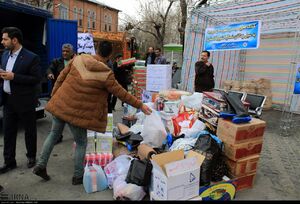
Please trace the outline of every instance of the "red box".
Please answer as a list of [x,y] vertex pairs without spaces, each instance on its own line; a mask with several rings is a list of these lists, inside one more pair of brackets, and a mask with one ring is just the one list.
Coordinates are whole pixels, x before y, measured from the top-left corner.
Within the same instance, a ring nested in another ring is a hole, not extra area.
[[263,140],[261,139],[257,139],[259,140],[253,140],[245,143],[237,144],[231,144],[224,142],[224,151],[226,156],[230,159],[234,161],[253,155],[259,154],[261,152],[262,148]]
[[256,118],[252,118],[251,122],[240,124],[236,124],[231,122],[231,121],[220,118],[218,121],[217,133],[216,133],[219,138],[224,142],[231,144],[238,144],[248,142],[253,140],[254,139],[260,139],[262,140],[264,133],[266,125],[266,122],[262,120]]
[[244,176],[238,177],[232,177],[231,175],[231,178],[233,178],[235,182],[236,186],[236,191],[239,191],[253,188],[255,178],[256,174],[257,173],[252,173],[254,174],[249,174]]
[[235,161],[232,160],[227,158],[226,161],[228,167],[231,175],[236,176],[234,177],[242,176],[256,172],[259,159],[260,156],[258,155],[252,155],[254,156],[246,157],[246,158]]

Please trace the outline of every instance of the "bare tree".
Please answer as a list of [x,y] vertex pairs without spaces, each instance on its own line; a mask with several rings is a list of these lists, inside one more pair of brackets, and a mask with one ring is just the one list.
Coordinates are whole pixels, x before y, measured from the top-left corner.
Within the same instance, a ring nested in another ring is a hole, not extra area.
[[149,2],[150,1],[143,3],[140,1],[140,14],[141,20],[136,21],[138,20],[131,19],[131,21],[127,24],[126,29],[127,30],[136,29],[149,34],[153,36],[156,39],[158,47],[162,48],[165,42],[166,33],[168,22],[168,17],[170,13],[172,6],[176,0],[170,0],[166,1],[158,0],[152,0]]
[[180,0],[181,17],[181,21],[180,26],[178,29],[180,36],[180,42],[183,46],[183,50],[184,48],[185,32],[186,25],[187,21],[187,1],[185,0]]

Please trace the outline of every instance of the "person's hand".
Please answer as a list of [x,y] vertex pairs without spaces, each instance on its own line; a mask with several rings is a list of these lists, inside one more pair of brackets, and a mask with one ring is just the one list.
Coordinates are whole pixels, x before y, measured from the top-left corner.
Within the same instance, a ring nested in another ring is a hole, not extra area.
[[13,80],[14,78],[14,73],[12,72],[1,72],[0,75],[2,79],[7,80]]
[[50,79],[54,80],[54,75],[52,74],[48,74],[47,78],[48,76],[48,79]]
[[142,112],[146,115],[150,115],[152,112],[152,111],[147,105],[143,104],[141,108]]

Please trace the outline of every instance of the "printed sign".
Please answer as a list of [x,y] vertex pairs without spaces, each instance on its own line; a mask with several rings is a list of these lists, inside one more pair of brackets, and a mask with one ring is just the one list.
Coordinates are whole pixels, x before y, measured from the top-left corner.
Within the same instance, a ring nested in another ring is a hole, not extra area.
[[95,55],[95,50],[94,45],[93,38],[92,34],[88,33],[78,33],[78,46],[77,53],[82,53]]
[[204,46],[205,50],[229,50],[252,49],[256,49],[259,47],[261,22],[259,21],[253,21],[251,22],[245,22],[234,24],[209,28],[206,29],[205,33],[205,37]]
[[147,66],[147,72],[146,85],[146,89],[147,91],[151,91],[158,92],[162,90],[167,90],[171,88],[172,78],[172,70],[171,65],[153,65],[151,64]]

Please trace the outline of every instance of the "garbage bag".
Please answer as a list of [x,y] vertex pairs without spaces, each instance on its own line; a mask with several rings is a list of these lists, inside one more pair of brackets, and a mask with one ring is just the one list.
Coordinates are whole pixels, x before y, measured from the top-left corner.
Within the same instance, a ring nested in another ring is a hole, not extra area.
[[99,166],[93,163],[93,164],[89,166],[87,162],[85,169],[83,179],[83,185],[86,192],[89,193],[97,192],[102,191],[108,188],[108,185],[106,176],[102,168]]
[[160,116],[159,115],[157,111],[153,110],[152,109],[152,113],[149,115],[147,115],[144,121],[144,127],[142,132],[141,135],[143,138],[144,143],[145,143],[151,146],[152,147],[161,147],[166,137],[167,133],[164,126]]
[[135,185],[136,184],[126,183],[125,178],[126,180],[126,175],[120,175],[122,176],[118,176],[113,183],[113,198],[116,200],[130,200],[137,201],[142,200],[145,196],[146,194],[143,187]]
[[152,169],[153,167],[151,161],[147,158],[146,158],[142,160],[137,159],[133,159],[131,162],[130,169],[129,167],[128,173],[126,178],[126,182],[129,183],[135,184],[139,186],[143,186],[145,187],[149,185],[150,183]]
[[[195,151],[200,153],[205,156],[205,159],[201,166],[200,173],[200,186],[204,186],[209,185],[212,180],[212,172],[215,171],[216,167],[218,167],[218,162],[220,162],[220,158],[222,155],[222,151],[219,139],[215,138],[209,133],[206,131],[202,131],[202,133],[198,138],[195,144],[194,149]],[[224,176],[223,174],[222,177]]]
[[131,163],[132,157],[127,155],[123,155],[116,157],[114,160],[104,167],[104,171],[107,177],[108,185],[108,186],[111,190],[113,186],[113,183],[118,176],[123,175],[127,175],[129,168]]

